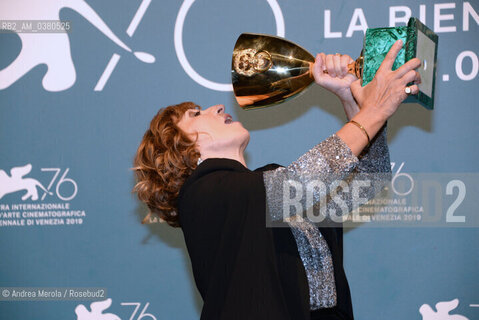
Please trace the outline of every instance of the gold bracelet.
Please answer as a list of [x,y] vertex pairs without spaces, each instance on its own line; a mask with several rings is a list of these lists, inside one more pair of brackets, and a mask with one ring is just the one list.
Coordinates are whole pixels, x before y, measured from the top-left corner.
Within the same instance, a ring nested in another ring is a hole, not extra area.
[[365,147],[369,147],[370,145],[370,138],[367,132],[363,126],[357,122],[353,120],[350,120],[349,123],[351,123],[355,125],[362,130],[365,135],[366,135],[368,142],[367,146]]

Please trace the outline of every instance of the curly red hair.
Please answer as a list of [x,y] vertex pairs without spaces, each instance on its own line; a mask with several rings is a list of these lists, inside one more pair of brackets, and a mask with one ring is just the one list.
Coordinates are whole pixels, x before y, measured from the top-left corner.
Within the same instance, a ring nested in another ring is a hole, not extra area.
[[177,211],[177,199],[180,189],[185,181],[196,167],[200,154],[197,149],[195,141],[191,139],[176,125],[186,111],[190,109],[201,109],[197,105],[191,102],[184,102],[176,105],[169,106],[160,110],[151,121],[149,128],[145,133],[136,153],[133,170],[135,171],[137,182],[133,189],[137,194],[139,199],[149,207],[150,213],[143,219],[142,223],[146,222],[153,213],[158,215],[161,221],[167,222],[170,226],[180,227]]

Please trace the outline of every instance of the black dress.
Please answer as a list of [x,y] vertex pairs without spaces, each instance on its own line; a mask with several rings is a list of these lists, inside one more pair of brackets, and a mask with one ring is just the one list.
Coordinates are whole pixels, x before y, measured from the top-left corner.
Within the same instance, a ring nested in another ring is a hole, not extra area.
[[353,319],[352,305],[349,287],[343,267],[343,238],[342,228],[320,228],[321,233],[327,242],[332,256],[337,296],[337,303],[336,307],[311,311],[307,277],[303,263],[299,254],[297,245],[290,228],[266,228],[267,203],[263,172],[277,168],[274,164],[251,171],[239,162],[231,159],[216,158],[203,161],[186,181],[181,189],[178,199],[178,211],[181,226],[190,258],[196,285],[203,299],[204,304],[201,314],[201,320],[226,319],[230,320],[239,319],[305,320],[312,319],[330,320],[337,319]]

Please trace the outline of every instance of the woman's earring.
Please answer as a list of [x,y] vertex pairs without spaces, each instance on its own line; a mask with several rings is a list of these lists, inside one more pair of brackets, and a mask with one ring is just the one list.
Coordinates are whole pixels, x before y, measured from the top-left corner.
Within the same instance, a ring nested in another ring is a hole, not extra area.
[[200,158],[198,158],[197,165],[199,165],[203,160]]

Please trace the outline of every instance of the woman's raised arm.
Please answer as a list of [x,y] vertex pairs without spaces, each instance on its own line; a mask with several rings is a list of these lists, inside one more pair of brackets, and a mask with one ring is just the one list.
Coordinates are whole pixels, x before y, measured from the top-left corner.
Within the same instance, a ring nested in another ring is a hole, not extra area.
[[[383,187],[390,177],[390,163],[386,132],[386,121],[397,109],[400,104],[407,96],[404,89],[410,81],[420,81],[418,73],[413,70],[420,65],[419,59],[413,59],[395,71],[390,71],[397,54],[402,46],[402,42],[398,41],[392,47],[372,82],[363,88],[358,81],[353,82],[351,88],[361,110],[354,115],[353,119],[357,124],[347,123],[340,130],[317,145],[288,166],[264,172],[263,176],[266,189],[268,216],[274,221],[281,221],[295,214],[301,214],[315,209],[328,213],[332,207],[349,210],[355,207],[357,199],[351,189],[360,173],[368,173],[369,177],[362,189],[363,193],[362,199],[370,199]],[[338,190],[343,192],[342,201],[331,201],[330,192],[336,197]],[[418,91],[415,85],[410,87],[413,93]],[[319,222],[325,217],[318,216]],[[314,72],[324,72],[318,69]]]

